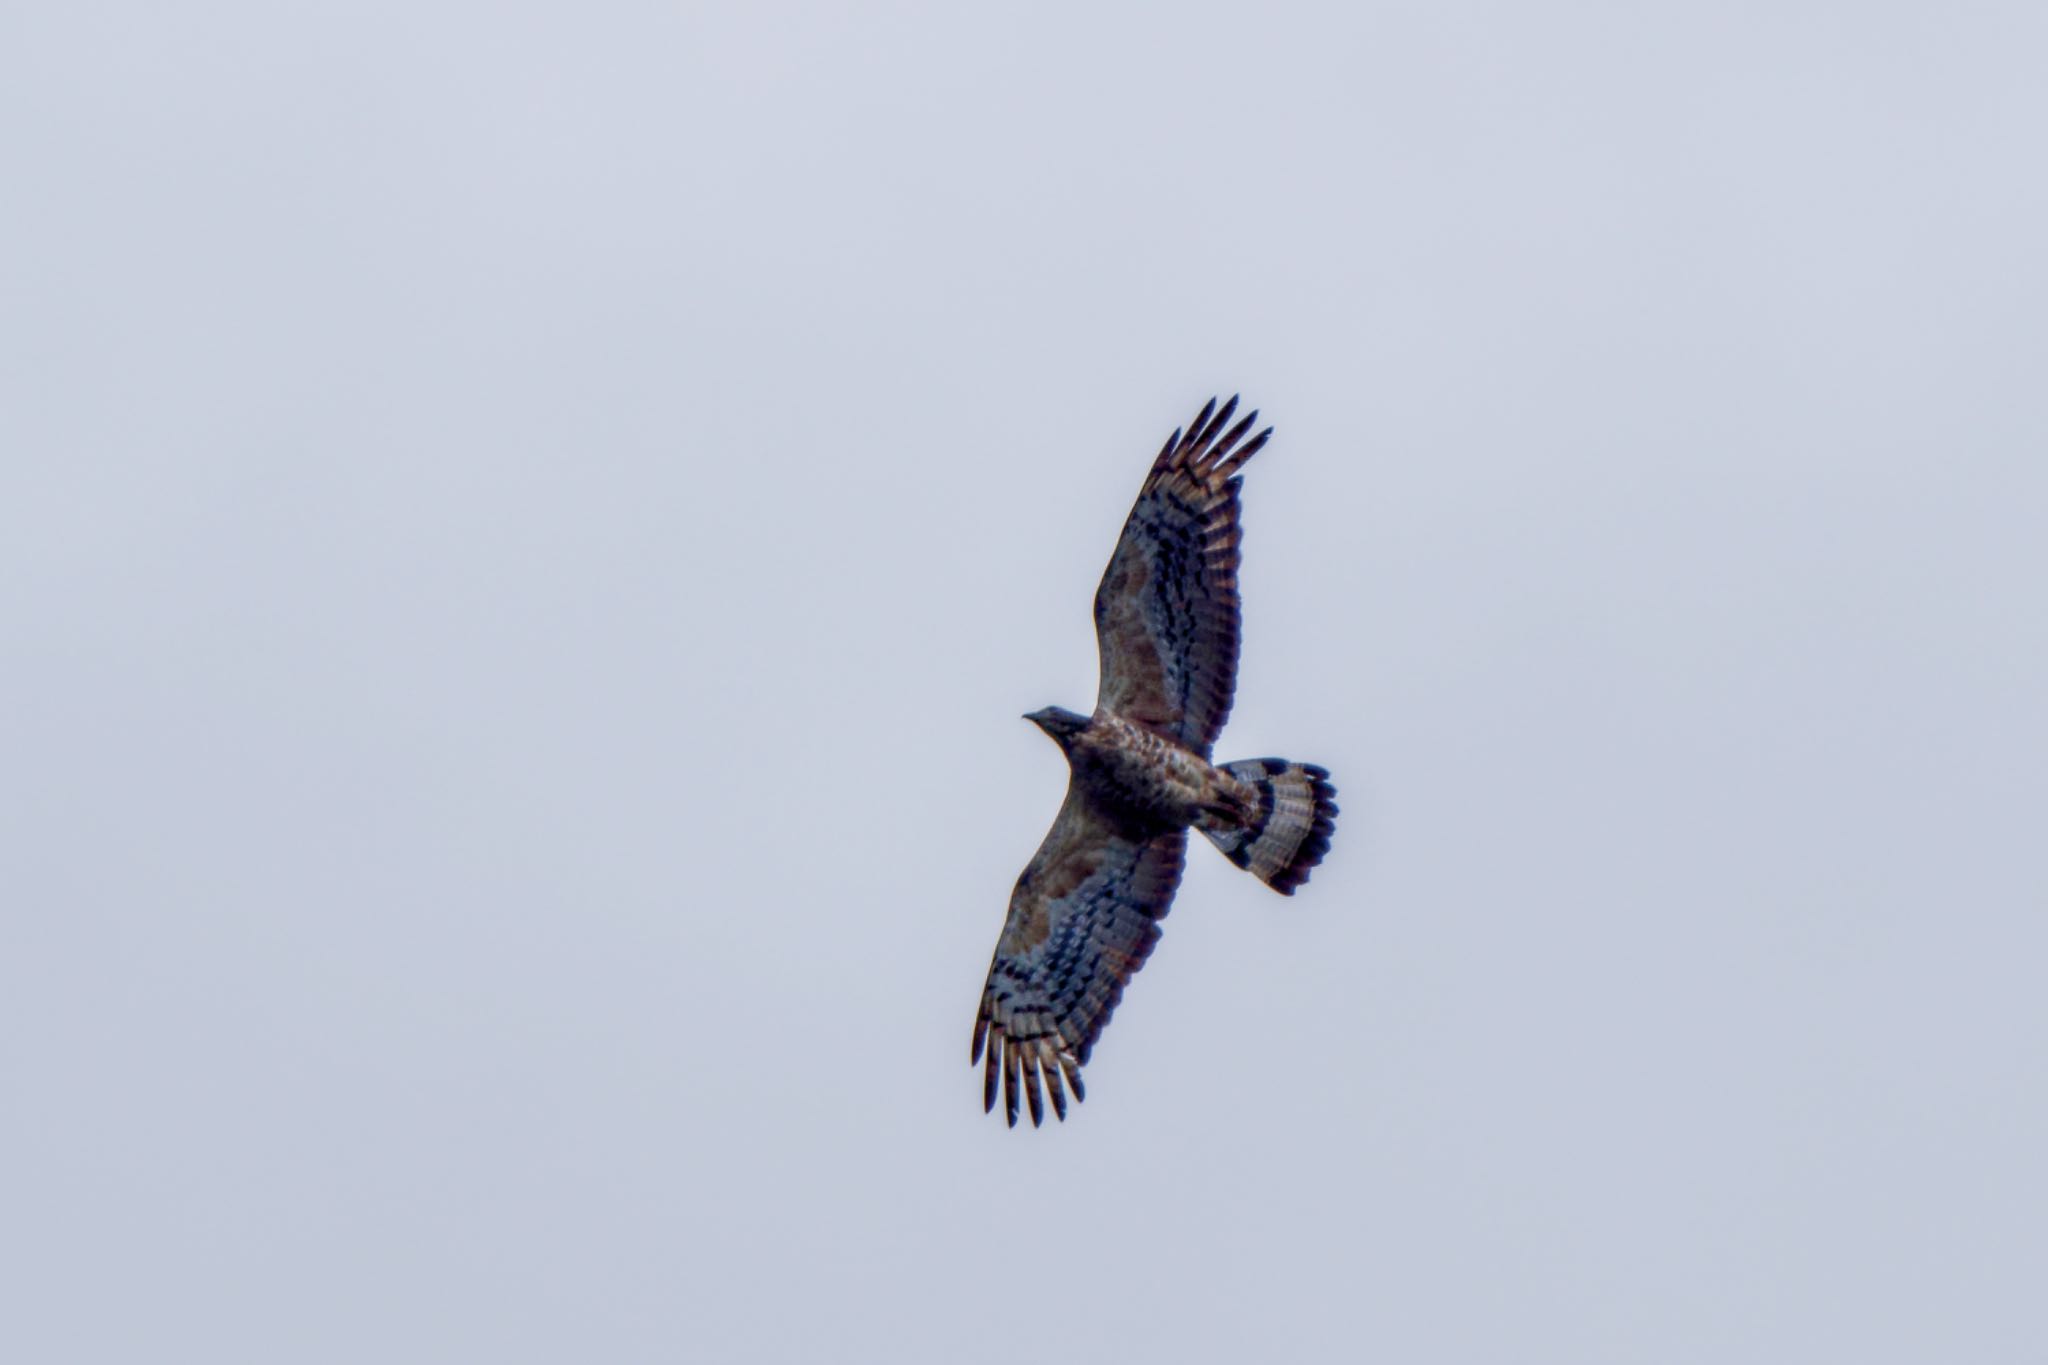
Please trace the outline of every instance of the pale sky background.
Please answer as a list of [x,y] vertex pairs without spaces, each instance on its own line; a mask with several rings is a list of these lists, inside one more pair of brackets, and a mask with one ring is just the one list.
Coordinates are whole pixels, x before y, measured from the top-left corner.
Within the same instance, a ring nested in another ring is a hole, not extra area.
[[[10,4],[0,28],[0,1357],[12,1362],[1331,1361],[1797,1365],[2048,1360],[2048,535],[2048,6],[2006,4],[1015,6],[351,3]],[[1278,899],[1198,844],[1163,941],[1100,1044],[1073,1120],[1035,1133],[983,1116],[967,1043],[1007,891],[1058,806],[1065,768],[1020,712],[1093,701],[1089,596],[1150,455],[1208,394],[1238,390],[1279,428],[1247,473],[1244,670],[1221,758],[1281,753],[1331,766],[1345,806],[1331,858],[1297,899]]]

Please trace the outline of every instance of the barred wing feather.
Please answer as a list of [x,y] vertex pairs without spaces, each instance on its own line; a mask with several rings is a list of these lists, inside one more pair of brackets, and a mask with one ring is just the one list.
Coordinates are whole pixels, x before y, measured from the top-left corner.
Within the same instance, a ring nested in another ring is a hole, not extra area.
[[1034,1125],[1043,1122],[1046,1091],[1058,1117],[1065,1119],[1069,1086],[1078,1102],[1085,1095],[1079,1073],[1129,981],[1150,954],[1181,875],[1186,842],[1184,830],[1149,838],[1128,838],[1073,787],[1041,847],[1017,882],[986,983],[975,1028],[972,1059],[985,1062],[984,1107],[993,1110],[1000,1080],[1009,1125],[1017,1124],[1021,1102],[1027,1103]]
[[1137,498],[1097,592],[1094,607],[1100,656],[1099,706],[1158,729],[1207,757],[1231,710],[1238,658],[1240,606],[1236,579],[1240,560],[1239,469],[1271,436],[1270,427],[1243,441],[1258,416],[1254,411],[1230,427],[1238,402],[1235,396],[1219,410],[1212,398],[1184,434],[1177,430],[1159,454]]

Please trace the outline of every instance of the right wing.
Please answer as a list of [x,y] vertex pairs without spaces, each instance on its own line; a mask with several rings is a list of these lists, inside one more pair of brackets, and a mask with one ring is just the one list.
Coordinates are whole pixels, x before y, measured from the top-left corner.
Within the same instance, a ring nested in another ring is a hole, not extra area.
[[1018,1122],[1021,1078],[1034,1125],[1043,1122],[1041,1075],[1060,1119],[1067,1115],[1062,1076],[1080,1101],[1085,1094],[1079,1074],[1125,987],[1152,950],[1181,874],[1187,835],[1183,830],[1138,842],[1124,837],[1070,785],[1068,795],[1047,837],[1017,883],[987,979],[974,1032],[972,1061],[985,1061],[984,1108],[993,1110],[1000,1072],[1009,1125]]

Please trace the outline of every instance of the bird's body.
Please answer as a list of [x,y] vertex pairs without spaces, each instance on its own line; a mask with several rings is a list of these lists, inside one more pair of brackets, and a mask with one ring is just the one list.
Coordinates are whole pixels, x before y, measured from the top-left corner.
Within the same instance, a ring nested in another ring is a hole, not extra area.
[[1110,819],[1121,831],[1143,837],[1207,823],[1219,828],[1239,826],[1256,811],[1256,794],[1252,786],[1175,741],[1112,712],[1099,711],[1067,738],[1055,733],[1066,752],[1075,784],[1084,792],[1091,805]]
[[1291,895],[1327,851],[1337,808],[1324,769],[1273,758],[1214,764],[1208,753],[1232,706],[1238,649],[1238,470],[1270,437],[1270,428],[1240,445],[1256,414],[1225,431],[1237,399],[1217,411],[1213,399],[1183,437],[1177,430],[1154,462],[1097,592],[1095,614],[1103,675],[1093,715],[1049,707],[1028,716],[1061,746],[1071,767],[1068,795],[1041,847],[1017,882],[983,995],[974,1035],[974,1060],[986,1059],[984,1103],[992,1109],[1000,1082],[1012,1126],[1027,1099],[1034,1124],[1043,1119],[1043,1087],[1064,1119],[1066,1086],[1083,1095],[1079,1072],[1122,992],[1155,944],[1183,867],[1187,829],[1197,829],[1232,860],[1281,893]]

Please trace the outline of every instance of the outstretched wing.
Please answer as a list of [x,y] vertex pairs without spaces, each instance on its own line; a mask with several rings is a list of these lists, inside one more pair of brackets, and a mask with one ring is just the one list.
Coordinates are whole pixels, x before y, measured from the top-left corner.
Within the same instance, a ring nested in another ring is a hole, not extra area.
[[1177,430],[1157,457],[1135,503],[1097,592],[1095,610],[1101,666],[1098,705],[1153,727],[1206,756],[1231,710],[1239,648],[1239,601],[1236,582],[1240,546],[1238,469],[1270,438],[1271,427],[1238,445],[1257,417],[1255,411],[1225,431],[1239,401],[1235,396],[1218,411],[1212,398],[1184,436]]
[[1059,1118],[1066,1117],[1065,1081],[1078,1101],[1086,1096],[1079,1073],[1128,982],[1149,955],[1182,873],[1185,831],[1140,840],[1126,838],[1070,784],[1068,795],[1047,837],[1017,883],[984,990],[974,1034],[972,1061],[985,1061],[984,1108],[993,1109],[1000,1075],[1009,1125],[1019,1120],[1020,1082],[1035,1126],[1044,1116],[1041,1076]]

